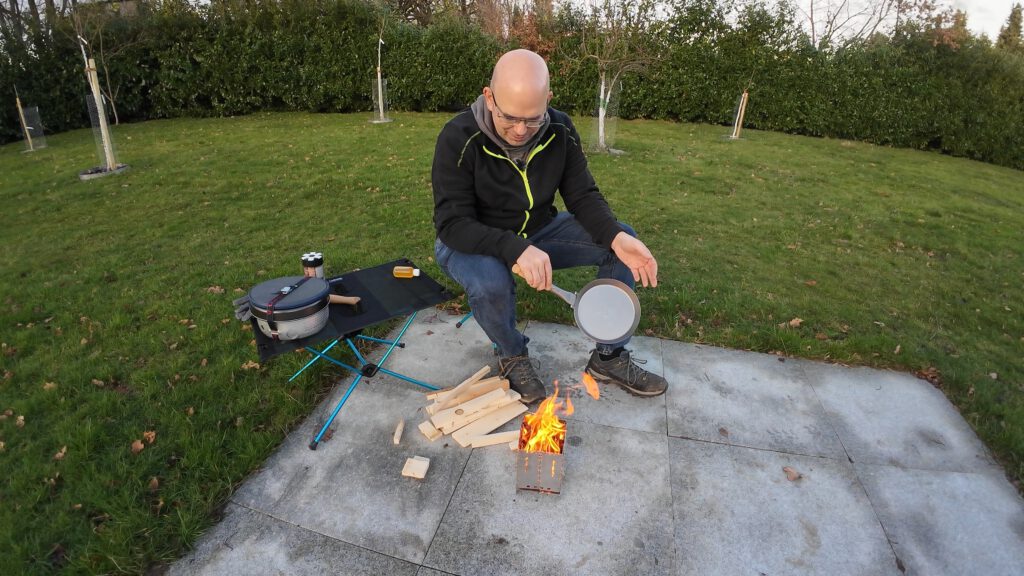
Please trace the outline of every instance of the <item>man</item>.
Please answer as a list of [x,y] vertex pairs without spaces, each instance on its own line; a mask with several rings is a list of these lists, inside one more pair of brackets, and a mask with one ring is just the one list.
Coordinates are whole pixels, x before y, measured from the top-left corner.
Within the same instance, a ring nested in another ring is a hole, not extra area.
[[[632,288],[636,280],[651,288],[657,285],[657,261],[630,227],[617,221],[589,171],[578,134],[567,115],[548,106],[551,98],[547,65],[540,56],[527,50],[513,50],[499,58],[489,84],[471,107],[448,122],[438,136],[432,170],[437,261],[442,270],[465,289],[474,317],[498,350],[500,371],[527,404],[545,397],[545,389],[528,358],[528,338],[516,329],[514,268],[536,290],[550,290],[553,269],[597,265],[599,278],[616,278]],[[641,368],[625,347],[629,338],[619,343],[598,345],[585,368],[598,381],[612,382],[639,396],[657,396],[668,388],[665,379]],[[553,204],[556,190],[561,194],[568,212],[559,213]]]

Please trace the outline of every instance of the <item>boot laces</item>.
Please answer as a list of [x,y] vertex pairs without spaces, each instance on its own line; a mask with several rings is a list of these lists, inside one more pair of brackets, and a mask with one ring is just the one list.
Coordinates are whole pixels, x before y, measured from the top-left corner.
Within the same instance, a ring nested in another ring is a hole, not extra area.
[[641,380],[647,372],[640,364],[646,364],[648,360],[633,357],[632,352],[628,350],[624,350],[617,358],[610,360],[614,362],[617,361],[625,362],[626,366],[626,379],[629,384],[635,384]]

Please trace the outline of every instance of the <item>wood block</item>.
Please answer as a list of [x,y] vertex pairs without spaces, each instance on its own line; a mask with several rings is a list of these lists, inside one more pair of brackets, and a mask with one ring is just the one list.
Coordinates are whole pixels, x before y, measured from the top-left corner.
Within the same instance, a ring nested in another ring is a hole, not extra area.
[[520,430],[511,430],[511,431],[489,434],[478,436],[472,439],[471,444],[473,448],[489,446],[497,444],[514,442],[518,445]]
[[489,433],[514,418],[527,411],[527,407],[520,402],[514,402],[490,413],[476,421],[454,432],[451,437],[463,447],[468,446],[473,438]]
[[429,459],[424,457],[414,456],[407,459],[402,471],[402,476],[420,479],[424,478],[429,467]]
[[508,380],[497,376],[478,381],[463,392],[450,396],[442,402],[437,402],[438,410],[445,409],[467,402],[484,394],[493,390],[502,389],[509,390]]
[[404,429],[404,419],[401,419],[397,425],[393,435],[393,444],[397,446],[400,442]]
[[479,380],[463,392],[449,398],[443,402],[435,402],[426,406],[425,410],[431,416],[442,410],[458,405],[473,399],[493,390],[500,389],[509,390],[509,380],[497,376]]
[[516,391],[502,391],[506,395],[498,401],[483,409],[466,415],[458,416],[448,424],[440,428],[443,434],[452,434],[457,430],[505,406],[519,401],[521,397]]
[[434,427],[432,423],[428,420],[421,423],[418,427],[421,432],[431,441],[437,440],[439,438],[443,435],[441,431]]
[[479,397],[462,404],[459,404],[450,408],[442,410],[433,415],[430,420],[439,429],[451,426],[454,420],[463,416],[467,416],[488,408],[499,402],[506,397],[506,391],[498,389],[487,393]]
[[449,398],[453,397],[478,381],[490,371],[490,366],[486,365],[478,371],[451,390],[442,396],[438,396],[435,400],[439,402],[443,402]]
[[430,401],[434,401],[437,397],[445,395],[454,389],[454,385],[437,390],[435,390],[425,393],[425,398]]

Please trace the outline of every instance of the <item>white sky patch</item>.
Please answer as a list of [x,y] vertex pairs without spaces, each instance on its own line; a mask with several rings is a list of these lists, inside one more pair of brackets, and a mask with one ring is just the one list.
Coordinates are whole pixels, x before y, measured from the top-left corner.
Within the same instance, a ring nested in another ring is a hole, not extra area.
[[1001,27],[1005,25],[1014,4],[1018,2],[1024,4],[1024,0],[952,0],[951,5],[955,8],[965,11],[968,17],[967,21],[969,29],[976,34],[985,34],[990,40],[995,41],[999,33]]

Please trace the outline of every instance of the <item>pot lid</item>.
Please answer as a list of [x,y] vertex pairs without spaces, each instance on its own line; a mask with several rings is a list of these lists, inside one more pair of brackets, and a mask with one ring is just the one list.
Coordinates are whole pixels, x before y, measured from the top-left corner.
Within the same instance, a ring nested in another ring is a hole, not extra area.
[[[274,310],[286,310],[300,308],[314,304],[328,296],[330,291],[329,283],[325,279],[306,276],[306,280],[276,301],[274,305]],[[252,288],[249,293],[250,305],[265,309],[271,300],[278,296],[281,290],[296,286],[305,276],[288,276],[265,281]]]

